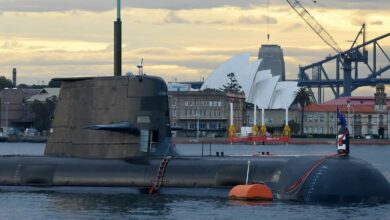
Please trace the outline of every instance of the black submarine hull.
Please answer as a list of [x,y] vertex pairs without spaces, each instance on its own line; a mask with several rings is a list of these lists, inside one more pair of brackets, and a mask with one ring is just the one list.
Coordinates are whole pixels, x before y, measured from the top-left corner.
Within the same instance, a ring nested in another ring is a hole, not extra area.
[[[339,155],[319,156],[277,156],[273,155],[242,157],[184,157],[179,155],[171,143],[170,109],[168,103],[167,86],[161,78],[143,75],[124,77],[94,77],[62,79],[61,88],[48,141],[46,145],[44,156],[0,156],[0,188],[20,188],[31,187],[51,189],[65,187],[87,187],[136,188],[145,193],[152,192],[157,188],[159,193],[174,192],[178,187],[184,191],[193,191],[199,188],[199,194],[203,194],[209,189],[224,193],[228,198],[228,190],[237,185],[263,182],[270,187],[275,200],[289,200],[316,203],[369,203],[388,202],[390,197],[390,184],[381,173],[368,163],[352,157]],[[228,109],[231,100],[221,100],[221,107]],[[179,102],[175,106],[181,106],[181,112],[185,107],[185,101]],[[166,155],[173,158],[162,163]],[[227,116],[228,111],[220,111]]]
[[[174,193],[179,191],[166,189],[180,188],[190,191],[198,189],[201,191],[208,188],[227,191],[236,185],[245,184],[248,170],[248,161],[250,161],[248,183],[256,183],[263,182],[271,188],[275,200],[294,201],[313,203],[385,203],[390,201],[390,186],[385,177],[371,165],[359,159],[353,157],[327,156],[272,156],[244,157],[229,156],[225,157],[174,157],[168,162],[162,182],[161,192]],[[42,188],[83,186],[81,187],[120,187],[139,188],[141,192],[147,193],[155,182],[162,158],[149,158],[145,157],[122,159],[89,159],[39,156],[28,157],[20,156],[3,156],[0,161],[0,186],[30,186]]]

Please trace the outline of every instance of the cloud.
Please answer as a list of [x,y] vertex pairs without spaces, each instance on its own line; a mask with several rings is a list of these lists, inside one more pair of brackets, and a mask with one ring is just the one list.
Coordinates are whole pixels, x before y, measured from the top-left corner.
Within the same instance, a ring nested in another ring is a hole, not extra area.
[[362,26],[363,23],[365,23],[365,18],[363,17],[353,17],[350,22],[353,26]]
[[383,21],[381,20],[373,20],[375,21],[370,21],[370,23],[368,24],[375,25],[383,25]]
[[16,41],[7,41],[3,43],[0,47],[2,49],[13,50],[22,48],[23,46],[22,44]]
[[[116,6],[115,1],[99,0],[90,1],[70,0],[65,1],[61,0],[33,0],[35,1],[27,0],[3,0],[0,4],[0,9],[8,11],[33,11],[37,12],[46,11],[63,11],[76,10],[99,11],[113,10]],[[265,0],[261,2],[254,0],[242,0],[238,1],[234,0],[215,0],[211,1],[207,0],[200,0],[196,1],[190,0],[145,0],[141,1],[137,0],[127,0],[122,2],[123,7],[128,8],[138,8],[161,9],[179,10],[184,9],[202,9],[227,6],[240,7],[251,7],[254,5],[264,4]]]
[[189,21],[178,16],[175,12],[171,11],[170,11],[166,17],[164,19],[164,23],[172,23],[183,24],[187,24],[191,23]]
[[[88,1],[72,0],[2,0],[0,3],[0,10],[7,11],[33,11],[37,12],[48,11],[64,11],[75,10],[98,11],[105,11],[114,9],[116,6],[115,1],[99,0]],[[142,0],[126,0],[122,2],[123,7],[130,8],[168,9],[170,10],[203,9],[228,6],[246,8],[262,5],[266,5],[267,1],[265,0],[211,0],[195,0]],[[327,0],[322,7],[328,8],[351,9],[383,9],[390,8],[390,1],[386,0],[374,0],[370,1],[364,0],[346,0],[342,1],[336,0]],[[271,6],[285,6],[287,3],[283,0],[276,0],[271,2]],[[320,5],[318,4],[313,7]]]
[[244,24],[264,24],[268,23],[271,24],[276,24],[278,23],[276,18],[271,17],[267,16],[256,17],[251,15],[247,15],[249,16],[240,16],[238,20],[239,23]]
[[303,24],[299,23],[294,23],[290,25],[283,29],[282,28],[282,32],[287,32],[294,31],[303,27],[304,27]]

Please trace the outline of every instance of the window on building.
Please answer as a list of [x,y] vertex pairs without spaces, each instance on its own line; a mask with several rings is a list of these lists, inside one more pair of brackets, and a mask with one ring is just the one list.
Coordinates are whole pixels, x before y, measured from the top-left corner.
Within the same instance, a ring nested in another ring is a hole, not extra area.
[[185,109],[185,116],[188,116],[188,109]]
[[319,117],[319,121],[322,122],[324,121],[324,116],[321,114]]
[[195,123],[191,122],[190,124],[189,122],[189,129],[192,130],[196,129],[197,127],[197,123]]
[[310,121],[310,123],[313,119],[312,115],[308,115],[308,121]]
[[173,99],[172,102],[172,106],[176,106],[176,99]]
[[313,115],[313,121],[316,122],[318,121],[318,116],[317,115]]
[[318,133],[321,134],[323,134],[323,127],[319,127],[318,129]]
[[185,106],[189,106],[189,102],[187,101],[185,101],[184,104]]
[[314,127],[313,129],[313,133],[316,134],[317,134],[318,130],[317,127]]
[[303,133],[307,133],[307,127],[304,127],[303,131],[305,132]]
[[383,125],[384,123],[384,116],[383,115],[379,115],[379,125]]
[[329,117],[329,121],[332,121],[333,123],[334,119],[334,115],[332,113]]
[[213,102],[211,101],[209,101],[209,107],[212,107]]
[[334,133],[334,129],[335,128],[331,127],[330,126],[329,131],[332,135]]
[[368,115],[368,123],[371,124],[372,122],[372,115]]
[[218,101],[218,107],[221,107],[222,105],[222,101]]
[[312,127],[308,127],[308,133],[311,134],[312,132]]
[[177,110],[175,109],[173,109],[173,115],[175,118],[177,114]]

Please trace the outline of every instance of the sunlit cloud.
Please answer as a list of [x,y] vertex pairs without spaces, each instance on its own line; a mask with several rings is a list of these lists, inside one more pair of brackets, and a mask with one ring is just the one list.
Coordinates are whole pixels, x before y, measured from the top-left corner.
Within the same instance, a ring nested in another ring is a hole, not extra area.
[[[324,58],[333,52],[283,0],[275,0],[267,9],[265,0],[258,1],[250,0],[236,1],[230,0],[202,1],[177,0],[145,1],[125,0],[123,14],[123,72],[137,72],[136,65],[144,58],[145,73],[152,75],[158,75],[169,81],[177,78],[181,81],[205,78],[220,64],[234,55],[244,52],[250,52],[252,61],[257,59],[258,50],[261,44],[277,44],[282,46],[285,55],[287,75],[289,79],[296,79],[299,65],[306,65]],[[113,75],[113,21],[115,17],[115,2],[96,0],[93,5],[88,1],[28,0],[2,0],[0,4],[1,17],[0,22],[0,74],[10,77],[12,67],[18,67],[20,83],[35,83],[42,80],[46,82],[55,77],[91,76]],[[309,2],[307,5],[310,12],[331,34],[343,49],[349,48],[351,39],[355,37],[363,20],[368,24],[368,39],[387,33],[390,28],[389,2],[380,0],[370,1],[354,1],[350,0],[339,2],[332,0],[321,6]],[[390,41],[381,43],[382,47],[390,46]],[[267,42],[267,34],[271,35]]]

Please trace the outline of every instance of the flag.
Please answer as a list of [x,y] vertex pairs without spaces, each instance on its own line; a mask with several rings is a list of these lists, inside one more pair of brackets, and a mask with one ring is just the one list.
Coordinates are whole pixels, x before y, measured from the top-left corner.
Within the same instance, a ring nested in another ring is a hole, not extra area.
[[343,115],[339,109],[337,107],[337,117],[339,121],[339,122],[344,129],[347,125],[345,117]]

